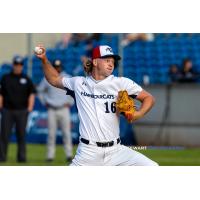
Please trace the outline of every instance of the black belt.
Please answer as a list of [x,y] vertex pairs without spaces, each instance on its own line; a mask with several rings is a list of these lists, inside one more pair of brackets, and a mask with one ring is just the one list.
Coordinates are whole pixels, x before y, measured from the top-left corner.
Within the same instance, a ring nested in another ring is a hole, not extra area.
[[[110,141],[108,142],[96,142],[97,146],[100,147],[110,147],[114,145],[114,141]],[[90,142],[89,140],[83,138],[79,139],[82,141],[80,142],[84,142],[83,143],[88,145]],[[117,144],[121,142],[120,138],[117,139]]]

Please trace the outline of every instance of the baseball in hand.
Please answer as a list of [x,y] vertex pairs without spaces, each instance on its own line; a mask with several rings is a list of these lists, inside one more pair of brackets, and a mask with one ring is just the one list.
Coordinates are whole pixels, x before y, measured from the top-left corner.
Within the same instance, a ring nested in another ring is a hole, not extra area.
[[43,52],[42,48],[38,47],[35,47],[34,52],[35,50],[35,53],[39,55],[43,53]]

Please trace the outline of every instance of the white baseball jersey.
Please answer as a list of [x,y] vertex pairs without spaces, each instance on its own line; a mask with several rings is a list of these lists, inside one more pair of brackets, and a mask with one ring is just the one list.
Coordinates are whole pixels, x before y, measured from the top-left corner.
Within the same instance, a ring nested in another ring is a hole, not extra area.
[[119,138],[119,118],[116,113],[116,108],[115,106],[118,94],[118,91],[127,90],[129,95],[137,96],[142,90],[142,88],[130,79],[122,77],[116,77],[110,74],[106,79],[99,81],[94,80],[92,77],[93,76],[81,77],[82,76],[69,78],[67,77],[63,77],[62,82],[67,91],[75,96],[80,122],[79,129],[81,137],[87,139],[91,141],[100,142],[105,142],[114,140]]

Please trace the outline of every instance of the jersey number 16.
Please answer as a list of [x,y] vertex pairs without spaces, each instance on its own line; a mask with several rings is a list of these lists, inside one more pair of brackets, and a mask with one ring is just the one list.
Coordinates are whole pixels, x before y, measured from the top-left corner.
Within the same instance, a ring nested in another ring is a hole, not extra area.
[[[112,113],[116,113],[116,102],[112,102],[111,105],[109,106],[109,103],[108,102],[103,103],[105,104],[106,110],[105,113],[109,113],[112,112]],[[110,107],[110,108],[109,108]]]

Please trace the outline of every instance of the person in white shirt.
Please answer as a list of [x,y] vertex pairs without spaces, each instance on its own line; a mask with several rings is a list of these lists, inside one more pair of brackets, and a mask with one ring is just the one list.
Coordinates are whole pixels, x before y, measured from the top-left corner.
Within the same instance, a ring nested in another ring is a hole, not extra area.
[[[56,132],[59,125],[62,131],[63,137],[63,144],[67,162],[71,162],[72,156],[72,148],[71,127],[71,121],[70,108],[74,103],[74,101],[72,97],[68,95],[66,97],[66,92],[63,90],[55,87],[48,83],[48,82],[45,77],[40,83],[38,87],[37,86],[38,96],[42,104],[46,106],[48,110],[48,127],[47,150],[47,161],[52,162],[55,156],[56,144]],[[62,65],[61,61],[57,59],[53,62],[53,66],[60,76],[67,77],[71,77],[63,71],[62,70]]]
[[115,106],[119,90],[127,90],[128,94],[135,98],[141,102],[141,106],[139,110],[135,111],[132,117],[135,120],[142,118],[152,107],[154,103],[154,97],[130,79],[123,77],[116,77],[112,75],[115,66],[117,61],[120,60],[120,56],[114,54],[112,48],[106,45],[98,46],[93,49],[92,54],[91,69],[86,71],[88,76],[79,76],[70,78],[66,77],[61,77],[53,67],[46,56],[46,51],[44,47],[40,45],[43,53],[35,55],[41,59],[45,76],[49,83],[56,87],[66,90],[68,94],[70,94],[75,98],[80,122],[79,128],[80,136],[80,142],[77,149],[75,157],[72,161],[71,166],[80,166],[84,165],[101,166],[129,166],[133,165],[140,166],[157,166],[158,164],[140,153],[133,150],[123,145],[121,145],[119,135],[119,117]]

